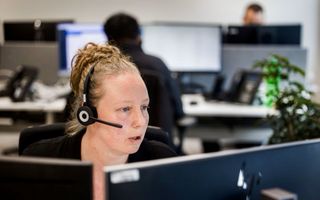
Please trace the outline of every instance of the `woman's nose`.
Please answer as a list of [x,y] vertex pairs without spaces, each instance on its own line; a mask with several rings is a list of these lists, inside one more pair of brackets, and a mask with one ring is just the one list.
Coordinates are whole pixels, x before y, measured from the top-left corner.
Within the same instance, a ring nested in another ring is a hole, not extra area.
[[135,110],[133,117],[133,123],[134,127],[139,127],[145,125],[147,122],[148,124],[148,115],[147,111],[143,111],[140,109],[136,109],[138,110]]

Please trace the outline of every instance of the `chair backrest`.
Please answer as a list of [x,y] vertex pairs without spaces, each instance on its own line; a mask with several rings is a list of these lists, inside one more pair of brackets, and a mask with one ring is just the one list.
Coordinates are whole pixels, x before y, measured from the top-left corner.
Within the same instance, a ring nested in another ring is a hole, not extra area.
[[165,88],[165,83],[163,77],[158,73],[154,71],[150,70],[140,70],[142,75],[143,80],[144,80],[148,90],[150,100],[149,107],[149,123],[151,126],[155,126],[159,127],[165,131],[168,132],[170,140],[172,140],[172,130],[174,126],[174,109],[173,109],[169,94],[166,87]]
[[26,128],[21,131],[19,138],[18,152],[20,156],[23,153],[24,149],[28,147],[31,144],[41,140],[53,138],[61,136],[65,134],[65,123],[54,123],[56,124],[45,125],[35,126]]
[[[43,125],[31,127],[22,130],[20,134],[19,140],[18,151],[19,155],[22,155],[23,151],[30,145],[36,142],[41,140],[53,138],[65,135],[65,123],[54,123],[56,124]],[[170,145],[168,133],[162,130],[160,129],[162,128],[152,126],[148,126],[145,136],[146,140],[154,140]]]

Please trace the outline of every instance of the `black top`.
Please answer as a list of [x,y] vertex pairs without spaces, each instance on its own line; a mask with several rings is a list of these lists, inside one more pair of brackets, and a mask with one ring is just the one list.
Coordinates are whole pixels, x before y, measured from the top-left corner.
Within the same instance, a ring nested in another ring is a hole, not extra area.
[[119,43],[119,48],[127,55],[131,57],[133,62],[136,64],[139,70],[153,70],[161,74],[164,79],[165,85],[168,90],[170,97],[174,110],[174,116],[175,120],[177,120],[181,118],[184,114],[179,89],[176,83],[171,76],[171,73],[168,68],[165,64],[160,58],[150,55],[144,53],[140,45],[131,43],[121,43],[120,45]]
[[[38,142],[34,143],[29,146],[23,151],[22,155],[31,156],[47,157],[60,158],[77,159],[81,160],[81,143],[83,136],[85,133],[85,129],[74,135],[70,136],[66,135],[51,139],[42,140]],[[144,139],[141,144],[139,149],[135,154],[130,154],[128,159],[128,163],[142,161],[172,157],[177,156],[175,152],[165,144],[157,141]]]

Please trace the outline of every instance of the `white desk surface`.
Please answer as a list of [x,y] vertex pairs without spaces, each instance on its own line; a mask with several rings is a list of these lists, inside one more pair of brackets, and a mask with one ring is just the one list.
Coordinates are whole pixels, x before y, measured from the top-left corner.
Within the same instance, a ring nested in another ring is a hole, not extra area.
[[6,97],[2,97],[1,99],[0,97],[0,111],[33,111],[52,112],[60,112],[64,110],[66,104],[66,100],[64,99],[58,99],[50,102],[44,101],[32,101],[16,102],[12,102],[10,98]]
[[202,95],[198,94],[188,94],[182,95],[182,99],[183,107],[184,111],[187,116],[200,117],[259,117],[264,118],[271,114],[277,114],[277,111],[275,109],[262,106],[254,105],[247,105],[231,103],[215,101],[206,101]]
[[45,112],[46,114],[46,123],[53,123],[54,121],[54,116],[53,116],[55,112],[62,112],[64,109],[66,105],[66,99],[57,99],[53,101],[48,102],[46,101],[36,101],[12,102],[10,98],[6,97],[2,97],[1,99],[0,97],[0,111],[20,111],[41,112]]
[[[182,95],[183,109],[187,116],[200,117],[259,117],[263,118],[270,114],[275,114],[278,112],[274,109],[261,106],[246,105],[230,103],[214,101],[206,101],[202,95],[196,95],[193,94],[189,95]],[[61,112],[64,110],[66,103],[66,99],[59,99],[49,102],[43,101],[27,102],[29,101],[21,102],[12,102],[8,97],[2,97],[0,100],[0,111],[30,111],[47,112],[47,123],[51,123],[53,119],[53,112]],[[191,102],[196,103],[192,104]]]

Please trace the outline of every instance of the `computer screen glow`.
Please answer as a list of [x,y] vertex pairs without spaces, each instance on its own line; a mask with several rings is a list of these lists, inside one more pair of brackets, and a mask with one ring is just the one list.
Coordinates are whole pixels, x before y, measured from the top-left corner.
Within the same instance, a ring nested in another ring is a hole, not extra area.
[[102,24],[58,24],[59,44],[60,68],[60,72],[63,73],[69,74],[71,69],[71,62],[78,49],[84,47],[87,43],[92,42],[100,44],[105,43],[107,39],[104,33]]
[[144,25],[142,28],[142,47],[146,53],[160,57],[168,66],[171,71],[184,72],[219,72],[221,69],[221,30],[220,26],[211,25],[189,24],[155,24],[153,25]]

